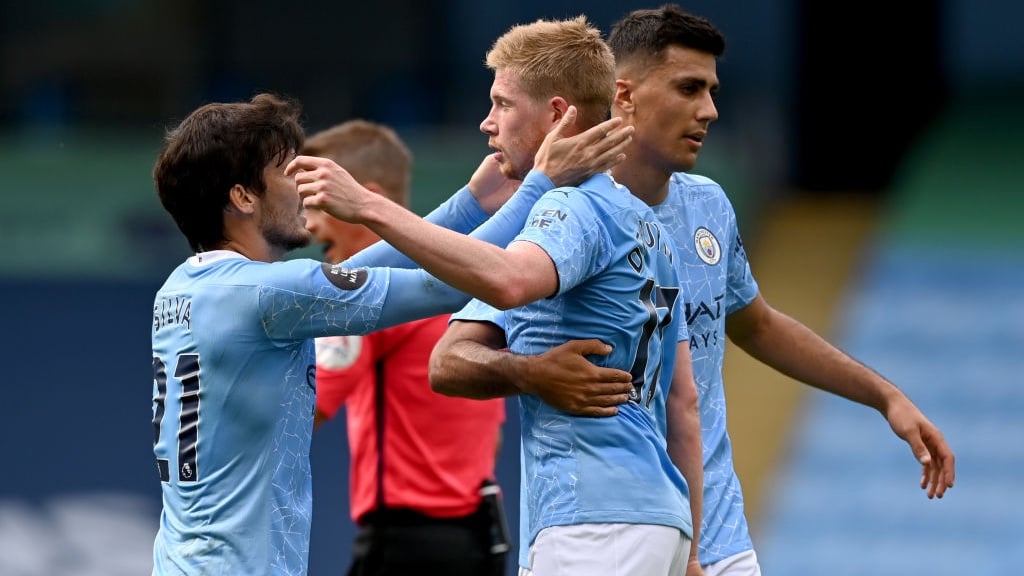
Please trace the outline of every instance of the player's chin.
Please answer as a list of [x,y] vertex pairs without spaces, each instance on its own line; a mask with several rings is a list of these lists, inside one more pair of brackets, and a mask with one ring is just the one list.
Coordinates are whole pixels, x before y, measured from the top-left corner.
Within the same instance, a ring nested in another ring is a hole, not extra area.
[[313,239],[313,234],[302,226],[293,231],[295,232],[282,240],[284,240],[283,245],[289,250],[304,248],[310,245]]
[[498,163],[499,170],[505,178],[510,178],[513,173],[514,168],[513,164],[501,153],[499,152],[494,155],[495,159]]
[[697,152],[692,152],[688,151],[678,155],[675,162],[674,171],[679,172],[686,172],[691,170],[696,166],[698,157]]
[[500,167],[501,173],[507,178],[513,180],[523,180],[532,167],[521,167],[509,162],[501,162]]

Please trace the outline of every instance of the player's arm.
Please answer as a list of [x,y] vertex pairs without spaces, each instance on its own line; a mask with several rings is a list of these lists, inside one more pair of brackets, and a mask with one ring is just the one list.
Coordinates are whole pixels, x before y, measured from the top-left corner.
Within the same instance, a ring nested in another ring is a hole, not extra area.
[[[526,183],[508,179],[501,173],[499,165],[493,155],[487,155],[474,173],[468,184],[424,217],[427,221],[460,233],[467,234],[489,218],[523,185],[523,201],[534,199],[555,186],[542,172]],[[417,268],[417,264],[384,240],[380,240],[349,258],[345,264],[350,267],[369,267]]]
[[[553,263],[544,250],[532,242],[515,242],[506,251],[498,247],[512,240],[523,225],[533,205],[527,206],[515,197],[473,235],[486,241],[462,235],[426,222],[405,208],[363,187],[346,171],[331,160],[300,155],[290,162],[284,173],[295,177],[298,192],[305,208],[321,209],[339,219],[365,225],[442,281],[501,309],[515,307],[555,293],[558,287],[558,277]],[[545,138],[545,145],[558,138],[572,124],[576,109],[571,109]],[[603,132],[592,136],[597,139],[608,137]]]
[[592,355],[608,355],[612,347],[597,340],[574,340],[553,348],[538,356],[513,354],[507,350],[504,331],[495,324],[488,322],[453,320],[431,354],[430,363],[430,383],[435,391],[446,395],[480,399],[508,396],[523,392],[536,395],[553,407],[581,416],[611,416],[617,414],[617,405],[628,401],[628,393],[632,387],[630,374],[623,370],[599,367],[586,358]]
[[484,321],[452,320],[447,329],[435,345],[429,359],[429,377],[431,388],[436,392],[447,395],[475,399],[489,399],[517,395],[520,390],[513,375],[515,356],[505,350],[506,343],[504,331],[497,325]]
[[677,343],[676,360],[666,404],[667,432],[667,447],[670,458],[683,475],[688,485],[693,527],[693,541],[687,571],[687,576],[694,576],[701,573],[698,557],[703,500],[703,453],[697,389],[694,378],[688,340],[682,340]]
[[726,321],[727,334],[732,341],[753,357],[792,378],[819,389],[878,410],[887,420],[893,431],[909,444],[915,456],[922,466],[921,488],[927,490],[928,497],[942,497],[947,489],[953,486],[955,475],[955,457],[938,428],[930,422],[911,400],[889,380],[835,347],[799,321],[773,308],[758,294],[749,305],[728,315]]
[[462,308],[471,298],[466,292],[443,282],[422,269],[389,269],[390,280],[385,301],[381,307],[379,319],[367,332],[378,330],[407,322],[441,314],[454,312]]
[[[575,123],[576,109],[571,107],[560,124],[553,129],[536,154],[534,168],[523,183],[507,179],[502,173],[493,154],[485,157],[472,176],[468,185],[426,216],[425,220],[460,233],[468,233],[486,220],[512,198],[513,205],[501,212],[500,217],[484,226],[475,236],[485,241],[503,245],[507,243],[498,241],[508,235],[507,228],[511,227],[515,233],[521,226],[522,218],[516,215],[527,211],[544,192],[557,187],[578,184],[591,175],[608,170],[624,158],[623,152],[631,137],[632,127],[621,125],[621,120],[612,118],[582,133],[569,137],[562,137],[563,129]],[[416,263],[385,240],[381,240],[350,258],[345,264],[350,267],[382,266],[408,268],[417,267]]]
[[315,338],[340,335],[358,336],[414,320],[460,310],[470,300],[468,295],[442,282],[422,269],[391,269],[383,268],[349,269],[305,259],[296,259],[273,264],[273,280],[262,288],[259,298],[262,325],[269,339],[293,341],[298,338]]
[[[445,229],[425,221],[407,209],[363,187],[345,170],[329,159],[301,156],[293,160],[286,171],[295,175],[298,191],[306,208],[321,209],[340,219],[366,225],[443,282],[499,308],[506,309],[554,294],[558,287],[558,279],[554,264],[543,249],[530,242],[515,242],[506,249],[498,247],[512,240],[524,223],[529,210],[520,210],[499,236],[488,239],[492,244]],[[487,223],[503,221],[502,215],[513,202],[504,207]]]

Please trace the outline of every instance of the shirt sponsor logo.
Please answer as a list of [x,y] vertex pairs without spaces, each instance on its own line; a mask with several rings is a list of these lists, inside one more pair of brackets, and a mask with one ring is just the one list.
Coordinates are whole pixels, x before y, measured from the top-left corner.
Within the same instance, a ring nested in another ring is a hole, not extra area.
[[557,209],[548,209],[535,216],[533,220],[529,223],[528,227],[549,228],[558,221],[565,221],[568,214]]

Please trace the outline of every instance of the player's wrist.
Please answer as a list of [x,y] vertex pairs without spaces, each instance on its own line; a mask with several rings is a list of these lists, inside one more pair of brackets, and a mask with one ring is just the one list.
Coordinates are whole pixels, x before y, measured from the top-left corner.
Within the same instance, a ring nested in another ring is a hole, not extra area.
[[367,194],[363,197],[357,213],[357,223],[366,225],[371,227],[384,225],[395,222],[396,218],[401,217],[401,207],[397,204],[382,195],[367,191]]
[[534,377],[533,369],[534,357],[526,355],[513,354],[507,350],[503,352],[508,374],[513,374],[512,383],[517,390],[521,393],[531,394],[536,395],[536,390],[533,385]]

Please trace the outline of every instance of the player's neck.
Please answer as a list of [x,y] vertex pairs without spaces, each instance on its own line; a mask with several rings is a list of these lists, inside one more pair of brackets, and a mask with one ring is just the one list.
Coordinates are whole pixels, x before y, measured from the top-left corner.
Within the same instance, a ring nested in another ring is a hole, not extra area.
[[217,249],[230,250],[238,253],[251,260],[271,263],[282,260],[286,252],[283,248],[276,248],[268,243],[261,237],[247,240],[243,239],[229,239],[217,247]]
[[671,173],[648,164],[643,163],[627,154],[627,159],[612,169],[612,174],[616,182],[626,186],[632,194],[650,206],[655,206],[664,201],[668,193],[668,186]]

